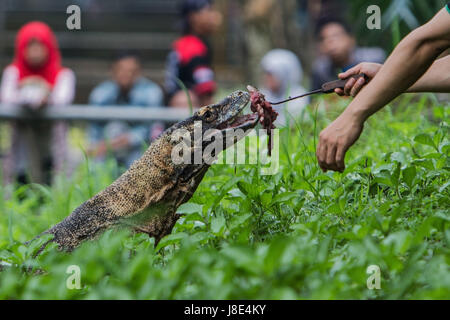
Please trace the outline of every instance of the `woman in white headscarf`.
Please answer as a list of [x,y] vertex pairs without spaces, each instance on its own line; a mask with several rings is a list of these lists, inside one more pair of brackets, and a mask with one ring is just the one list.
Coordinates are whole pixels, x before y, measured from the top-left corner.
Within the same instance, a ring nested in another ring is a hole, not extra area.
[[[263,87],[261,91],[265,96],[267,101],[275,102],[283,100],[291,96],[297,96],[306,93],[306,89],[300,85],[303,76],[303,72],[301,64],[298,58],[293,52],[283,49],[275,49],[268,52],[261,61],[261,66],[264,73],[263,82]],[[309,102],[308,98],[301,98],[284,104],[272,106],[280,114],[275,122],[276,126],[294,125],[299,116]]]

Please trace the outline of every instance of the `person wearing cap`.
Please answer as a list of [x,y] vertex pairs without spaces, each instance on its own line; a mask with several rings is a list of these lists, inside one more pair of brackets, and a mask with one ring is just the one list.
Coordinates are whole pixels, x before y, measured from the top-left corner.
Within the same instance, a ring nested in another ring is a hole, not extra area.
[[169,106],[189,106],[188,98],[180,85],[179,81],[181,81],[194,97],[190,100],[199,103],[195,107],[212,103],[212,97],[216,89],[216,84],[213,71],[211,65],[212,56],[210,47],[207,40],[208,36],[214,33],[220,25],[222,20],[221,14],[217,11],[213,9],[212,0],[183,0],[181,8],[183,28],[183,35],[173,43],[173,49],[169,54],[167,60],[165,87],[168,96]]
[[316,153],[318,162],[323,171],[331,170],[342,172],[345,168],[344,158],[346,152],[358,139],[363,129],[364,124],[367,119],[403,92],[450,92],[450,55],[438,58],[450,48],[450,2],[438,12],[429,22],[411,32],[399,43],[383,65],[379,68],[372,64],[365,64],[359,65],[339,75],[342,80],[353,74],[365,73],[369,78],[368,84],[363,87],[364,83],[363,79],[357,80],[349,80],[343,90],[334,90],[339,94],[357,95],[342,114],[320,133]]

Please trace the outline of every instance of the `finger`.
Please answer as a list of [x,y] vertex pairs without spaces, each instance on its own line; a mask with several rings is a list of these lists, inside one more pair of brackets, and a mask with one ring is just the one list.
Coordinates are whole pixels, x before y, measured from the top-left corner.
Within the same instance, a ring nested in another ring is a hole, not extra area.
[[349,69],[344,72],[338,74],[338,77],[341,79],[345,79],[353,75],[361,73],[360,72],[360,64],[357,65]]
[[327,151],[326,160],[325,160],[327,168],[334,171],[337,171],[337,166],[335,162],[336,154],[336,149],[337,149],[336,145],[330,145],[332,146],[328,146]]
[[345,169],[345,164],[344,160],[345,156],[345,150],[343,147],[339,147],[339,145],[336,152],[335,160],[337,167],[338,171],[343,172]]
[[365,79],[362,77],[358,79],[353,87],[350,92],[353,97],[356,96],[365,84]]
[[348,95],[349,96],[351,92],[351,90],[356,81],[354,78],[350,78],[352,79],[349,79],[346,83],[344,87],[344,91],[345,95]]
[[344,72],[338,74],[338,77],[341,79],[345,79],[353,75],[355,73],[352,70],[353,68],[350,69]]
[[326,161],[326,156],[327,144],[322,141],[320,141],[324,139],[320,139],[319,142],[319,144],[317,148],[317,154],[316,154],[319,165],[324,172],[326,171],[326,166],[325,159]]
[[344,94],[344,93],[343,89],[339,88],[336,88],[335,91],[335,93],[339,95],[339,96],[343,96]]

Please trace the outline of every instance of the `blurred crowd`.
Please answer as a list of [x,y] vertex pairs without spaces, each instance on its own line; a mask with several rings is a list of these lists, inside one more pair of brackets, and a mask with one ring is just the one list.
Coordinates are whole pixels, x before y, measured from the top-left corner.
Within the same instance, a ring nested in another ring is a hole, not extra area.
[[[111,78],[97,85],[89,95],[89,105],[98,107],[115,105],[123,108],[140,106],[148,108],[164,106],[175,108],[197,107],[212,103],[217,89],[216,75],[212,63],[211,39],[223,21],[223,14],[216,9],[212,0],[183,0],[181,6],[182,33],[174,43],[167,58],[165,83],[162,87],[142,75],[141,59],[138,52],[126,50],[119,52],[111,67]],[[301,60],[295,53],[283,48],[270,48],[261,54],[258,64],[261,76],[258,80],[258,85],[269,101],[277,101],[318,88],[325,82],[337,79],[337,74],[365,61],[383,63],[385,56],[383,49],[359,47],[349,25],[337,17],[328,14],[317,19],[315,27],[315,38],[317,42],[316,59],[312,67],[310,79],[305,79]],[[63,66],[57,41],[50,27],[42,22],[35,21],[26,24],[18,31],[15,44],[15,54],[10,65],[3,70],[0,86],[0,105],[21,105],[34,111],[48,106],[63,108],[73,103],[76,93],[75,87],[76,77],[73,71]],[[11,140],[10,147],[3,156],[2,162],[3,168],[2,177],[5,184],[15,181],[22,183],[32,182],[51,183],[53,174],[63,173],[70,174],[74,166],[68,156],[67,137],[67,123],[60,121],[15,121],[8,122]],[[167,124],[158,122],[143,124],[129,123],[125,121],[90,122],[88,128],[88,144],[85,148],[87,155],[100,162],[104,161],[107,154],[112,154],[120,165],[127,167],[142,154],[143,147],[160,134]],[[301,99],[275,108],[280,114],[275,125],[283,126],[289,123],[289,118],[297,118],[308,104],[308,99]],[[305,83],[310,83],[309,87],[305,89]]]

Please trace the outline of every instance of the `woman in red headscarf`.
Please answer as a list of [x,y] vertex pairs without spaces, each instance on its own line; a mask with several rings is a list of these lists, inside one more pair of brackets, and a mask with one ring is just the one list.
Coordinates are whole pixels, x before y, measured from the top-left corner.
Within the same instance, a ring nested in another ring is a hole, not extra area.
[[[0,103],[10,105],[21,105],[36,110],[49,105],[60,107],[72,103],[75,91],[75,75],[70,69],[61,66],[61,57],[56,39],[49,26],[41,22],[31,22],[24,25],[18,32],[15,44],[15,56],[13,62],[4,69],[0,86]],[[11,147],[4,161],[3,177],[6,183],[11,182],[14,175],[22,181],[28,173],[33,182],[50,182],[48,174],[50,167],[58,172],[63,169],[66,158],[66,123],[56,121],[50,124],[40,121],[12,121]]]

